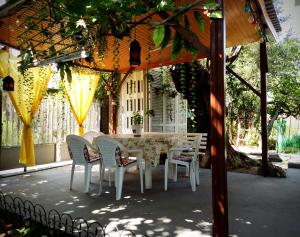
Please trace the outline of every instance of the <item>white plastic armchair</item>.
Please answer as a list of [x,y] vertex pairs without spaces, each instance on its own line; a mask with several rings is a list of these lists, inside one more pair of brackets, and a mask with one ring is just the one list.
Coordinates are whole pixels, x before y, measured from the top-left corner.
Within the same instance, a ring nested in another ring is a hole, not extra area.
[[[103,164],[103,171],[101,172],[100,191],[100,195],[102,190],[102,185],[104,170],[106,168],[115,170],[115,178],[116,196],[116,200],[120,200],[122,195],[122,189],[125,170],[138,164],[140,175],[140,183],[141,193],[143,193],[143,170],[142,166],[143,154],[142,150],[137,149],[135,150],[130,150],[126,149],[123,145],[114,139],[108,136],[100,136],[94,139],[94,144],[96,144],[100,151],[102,156]],[[136,159],[129,159],[127,155],[130,154],[135,154]]]
[[81,165],[85,167],[84,178],[84,192],[88,193],[91,180],[91,176],[92,168],[95,165],[99,165],[99,173],[101,178],[101,159],[99,154],[95,153],[89,153],[88,148],[94,149],[93,148],[93,146],[87,140],[82,137],[75,135],[69,135],[65,138],[67,143],[70,156],[73,161],[72,165],[71,174],[70,186],[70,190],[72,190],[73,181],[75,168],[76,165]]
[[92,130],[91,130],[87,132],[83,135],[83,139],[84,138],[92,144],[93,143],[93,139],[96,137],[100,136],[101,135],[106,135],[103,133],[98,131]]
[[199,162],[198,155],[200,154],[200,150],[206,149],[207,137],[207,133],[203,133],[196,135],[192,145],[187,146],[182,144],[176,147],[169,149],[168,156],[165,162],[165,181],[164,179],[165,186],[165,190],[167,190],[168,184],[168,177],[169,165],[173,165],[173,181],[177,181],[177,165],[181,165],[186,167],[189,171],[190,183],[191,183],[192,191],[196,191],[196,184],[198,185],[200,184],[199,173]]

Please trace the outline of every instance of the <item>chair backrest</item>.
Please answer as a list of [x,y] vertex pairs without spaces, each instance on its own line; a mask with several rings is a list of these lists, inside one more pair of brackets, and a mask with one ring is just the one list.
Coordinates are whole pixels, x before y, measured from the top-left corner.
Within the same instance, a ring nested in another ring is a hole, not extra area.
[[116,151],[117,153],[120,148],[122,151],[123,145],[116,140],[108,136],[99,136],[95,138],[94,143],[95,144],[96,144],[99,149],[102,156],[102,161],[105,167],[109,168],[113,168],[118,166],[116,159]]
[[193,145],[194,151],[193,160],[194,160],[198,159],[198,155],[200,154],[204,154],[205,149],[206,151],[207,141],[207,133],[198,133],[195,137],[194,142],[193,140]]
[[98,136],[103,135],[104,135],[104,133],[93,130],[87,132],[83,135],[83,139],[84,138],[92,144],[93,143],[93,139]]
[[66,141],[68,146],[70,156],[76,164],[86,164],[87,162],[86,158],[85,158],[87,154],[84,153],[87,152],[87,147],[89,142],[87,141],[82,137],[75,135],[69,135],[66,137]]
[[208,134],[206,133],[198,133],[202,136],[201,137],[200,143],[198,149],[199,149],[199,153],[205,154],[204,153],[207,147],[207,138]]

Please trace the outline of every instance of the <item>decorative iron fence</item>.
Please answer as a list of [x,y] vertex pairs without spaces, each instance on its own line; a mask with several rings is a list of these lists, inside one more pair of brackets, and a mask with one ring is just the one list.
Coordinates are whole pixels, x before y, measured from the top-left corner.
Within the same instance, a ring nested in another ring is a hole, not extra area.
[[[101,237],[110,236],[105,231],[106,227],[95,221],[88,221],[85,219],[80,217],[74,218],[70,215],[66,213],[60,213],[54,209],[47,211],[45,209],[41,204],[34,204],[28,200],[23,200],[20,198],[11,196],[0,191],[0,231],[2,228],[5,234],[5,222],[17,226],[19,231],[27,229],[27,231],[31,231],[30,235],[25,236],[53,236],[57,237],[61,236],[96,237]],[[117,231],[119,236],[136,236],[133,232],[125,230],[127,231]]]

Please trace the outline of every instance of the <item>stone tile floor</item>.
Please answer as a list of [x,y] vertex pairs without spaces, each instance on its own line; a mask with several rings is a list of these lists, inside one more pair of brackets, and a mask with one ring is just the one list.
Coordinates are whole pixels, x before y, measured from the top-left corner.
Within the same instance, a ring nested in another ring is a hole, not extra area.
[[[83,169],[76,169],[73,191],[69,191],[70,172],[71,166],[67,165],[62,167],[4,178],[0,178],[0,191],[24,198],[43,205],[49,210],[54,208],[61,212],[69,213],[74,217],[82,216],[88,219],[95,220],[103,224],[109,224],[109,229],[113,229],[116,225],[120,229],[131,229],[138,235],[159,236],[178,236],[182,237],[205,236],[211,236],[212,230],[211,175],[210,170],[201,169],[200,176],[201,183],[196,192],[192,193],[188,179],[184,175],[184,170],[181,170],[178,183],[170,182],[168,191],[163,191],[163,166],[153,170],[153,188],[142,195],[139,191],[139,183],[138,172],[134,171],[126,174],[123,191],[123,198],[119,201],[115,201],[115,191],[113,187],[108,187],[106,182],[102,196],[96,194],[98,190],[98,171],[94,170],[92,179],[94,183],[91,188],[91,193],[83,194]],[[300,169],[288,169],[287,178],[271,178],[254,175],[228,172],[229,233],[233,237],[267,237],[300,237]]]

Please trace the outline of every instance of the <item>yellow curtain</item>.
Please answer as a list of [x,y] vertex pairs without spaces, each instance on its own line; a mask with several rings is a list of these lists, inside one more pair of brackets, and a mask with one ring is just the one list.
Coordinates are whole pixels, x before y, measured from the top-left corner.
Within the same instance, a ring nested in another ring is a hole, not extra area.
[[79,135],[83,136],[84,130],[83,123],[86,117],[92,103],[94,96],[96,87],[98,83],[100,77],[99,73],[96,73],[93,71],[85,69],[74,69],[72,72],[72,79],[70,83],[65,77],[64,82],[64,87],[67,98],[70,104],[71,109],[79,127]]
[[[4,74],[0,76],[3,77],[9,74],[14,80],[14,91],[8,93],[16,111],[20,118],[23,123],[23,127],[20,151],[20,158],[19,162],[28,166],[34,166],[35,164],[34,145],[33,141],[31,124],[35,114],[38,110],[42,99],[46,91],[48,82],[50,78],[51,74],[50,67],[31,68],[26,71],[24,75],[20,74],[17,69],[17,58],[11,56],[9,60],[9,66],[5,65],[6,61],[1,61],[0,72]],[[2,60],[2,53],[4,52],[0,52],[0,57]]]

